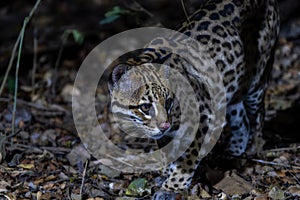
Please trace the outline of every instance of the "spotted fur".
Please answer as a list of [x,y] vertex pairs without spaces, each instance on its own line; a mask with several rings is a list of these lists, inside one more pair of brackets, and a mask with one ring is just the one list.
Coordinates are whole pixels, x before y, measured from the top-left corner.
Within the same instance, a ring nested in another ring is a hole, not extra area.
[[[276,0],[209,0],[185,22],[184,22],[178,31],[196,40],[207,50],[205,55],[191,55],[200,62],[203,57],[208,56],[213,59],[222,77],[226,92],[226,119],[231,131],[227,146],[227,150],[233,155],[238,156],[245,152],[249,141],[260,136],[263,123],[263,100],[273,60],[273,50],[279,30],[279,21],[277,4]],[[140,55],[116,66],[112,73],[110,84],[111,91],[116,98],[111,102],[115,111],[123,116],[122,124],[129,129],[140,129],[148,136],[158,139],[179,127],[180,109],[176,102],[176,98],[168,83],[163,81],[167,73],[162,68],[158,74],[150,70],[155,67],[150,63],[161,63],[179,71],[188,78],[196,93],[198,100],[200,100],[199,105],[195,105],[195,112],[200,112],[199,129],[195,139],[187,150],[179,159],[168,166],[165,171],[166,179],[162,185],[164,189],[178,191],[189,187],[195,170],[203,157],[212,149],[210,142],[214,144],[219,137],[213,133],[209,137],[205,137],[211,129],[217,129],[223,127],[212,127],[210,121],[214,118],[209,103],[211,97],[202,78],[205,72],[210,73],[213,77],[216,71],[208,65],[203,69],[192,66],[169,52],[168,48],[174,49],[183,39],[175,34],[171,39],[157,38],[150,42]],[[147,84],[133,91],[133,87],[139,84],[143,79]],[[176,49],[179,55],[185,53],[185,49]],[[124,84],[117,83],[121,78],[125,79]],[[143,69],[144,73],[139,72],[132,69]]]

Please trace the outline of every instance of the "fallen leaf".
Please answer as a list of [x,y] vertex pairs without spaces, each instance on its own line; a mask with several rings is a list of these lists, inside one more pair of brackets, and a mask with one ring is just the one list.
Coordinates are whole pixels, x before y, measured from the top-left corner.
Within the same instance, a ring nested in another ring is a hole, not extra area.
[[285,199],[284,191],[279,188],[280,187],[275,186],[273,187],[272,187],[268,194],[268,197],[275,200],[281,200]]
[[28,163],[30,164],[20,164],[16,166],[22,168],[27,169],[32,169],[36,166],[32,163]]
[[79,145],[77,145],[72,149],[70,153],[67,154],[67,158],[72,166],[76,166],[79,162],[84,163],[91,157],[89,153],[80,143]]
[[300,186],[298,185],[294,186],[290,186],[288,189],[288,190],[292,195],[292,196],[296,197],[300,197]]
[[3,193],[8,191],[6,188],[10,186],[11,184],[12,183],[2,180],[0,182],[0,193]]
[[145,190],[146,184],[147,184],[147,180],[143,178],[138,178],[140,179],[137,179],[131,182],[128,187],[126,191],[126,195],[131,196],[141,196]]
[[99,167],[100,173],[108,177],[113,178],[119,177],[121,173],[120,171],[110,168],[104,165],[99,165]]
[[231,171],[233,172],[227,172],[225,173],[225,177],[219,182],[215,185],[214,186],[214,187],[223,191],[227,194],[232,195],[236,194],[239,195],[245,194],[250,192],[253,188],[253,186],[235,173],[235,171]]

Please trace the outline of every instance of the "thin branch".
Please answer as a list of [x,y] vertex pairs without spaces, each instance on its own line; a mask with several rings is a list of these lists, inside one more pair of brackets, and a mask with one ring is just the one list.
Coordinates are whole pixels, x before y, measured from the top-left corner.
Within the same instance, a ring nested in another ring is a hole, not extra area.
[[44,149],[45,150],[48,151],[52,153],[59,154],[57,153],[62,154],[68,153],[72,150],[71,149],[62,147],[42,146],[38,147],[30,145],[18,144],[14,144],[13,146],[6,148],[11,151],[17,149],[23,151],[25,151],[30,150],[31,152],[38,153],[42,153]]
[[37,31],[37,27],[34,27],[34,32],[33,45],[34,51],[33,62],[32,77],[31,83],[33,90],[32,89],[32,94],[35,94],[35,86],[34,88],[35,82],[36,72],[37,66],[37,62],[38,46]]
[[[145,13],[145,14],[149,16],[153,22],[154,23],[156,23],[156,26],[164,27],[164,25],[159,21],[155,18],[154,14],[153,14],[142,6],[140,3],[135,0],[133,1],[134,5],[133,6],[129,6],[130,9],[136,12],[136,11]],[[135,6],[135,8],[132,7]]]
[[85,178],[85,176],[86,174],[88,161],[85,162],[85,167],[83,172],[81,185],[80,190],[80,197],[82,200],[82,194]]
[[268,152],[272,152],[285,151],[295,150],[300,149],[300,146],[296,146],[298,147],[290,147],[280,148],[267,150]]
[[188,25],[192,30],[191,26],[191,22],[187,11],[183,0],[180,0],[182,7],[184,13],[187,21],[188,23]]
[[56,95],[56,90],[55,86],[56,87],[57,76],[58,72],[57,74],[59,64],[60,64],[63,51],[68,38],[68,36],[66,36],[70,33],[66,34],[63,34],[62,39],[62,43],[59,50],[57,58],[55,64],[53,72],[52,83],[51,91],[54,96]]
[[[5,75],[2,82],[0,89],[0,96],[1,96],[4,89],[5,85],[7,81],[8,76],[12,67],[12,66],[19,43],[22,36],[22,30],[21,30],[15,43],[12,51],[12,55],[11,55],[7,70],[6,71]],[[36,10],[41,0],[37,0],[36,4],[35,4],[30,13],[28,17],[27,16],[28,20],[29,21]],[[23,27],[22,28],[23,30]]]
[[300,167],[291,165],[287,165],[274,162],[267,161],[256,159],[252,159],[252,161],[254,161],[260,163],[269,165],[280,166],[288,168],[298,169],[299,171]]
[[14,99],[13,109],[12,120],[12,132],[14,135],[15,131],[15,120],[16,110],[17,100],[18,82],[18,77],[20,61],[22,48],[22,44],[23,42],[25,29],[28,22],[28,18],[26,17],[24,21],[23,26],[21,30],[21,36],[19,44],[18,54],[16,67],[15,78],[15,82]]
[[[16,43],[15,45],[19,44],[17,61],[16,68],[15,77],[15,81],[14,100],[13,111],[12,120],[12,132],[14,135],[15,129],[15,118],[17,101],[18,83],[18,78],[20,61],[22,49],[22,47],[24,36],[25,30],[28,23],[35,12],[41,0],[37,0],[36,4],[34,6],[29,14],[24,20],[22,28]],[[2,92],[2,90],[4,88],[6,77],[3,81],[0,92],[0,96]],[[11,57],[12,61],[16,50],[16,49],[13,50],[15,50],[12,54],[12,59]],[[12,65],[12,62],[10,67],[9,65],[9,71]],[[6,75],[8,76],[8,72]],[[3,88],[2,87],[3,85]]]
[[15,56],[16,51],[21,37],[21,31],[20,33],[15,44],[14,45],[11,57],[10,56],[10,60],[8,66],[8,67],[4,76],[0,89],[0,95],[1,97],[4,88],[7,81],[8,76],[10,71],[12,67],[12,66]]
[[145,13],[152,18],[154,18],[154,15],[143,7],[140,3],[134,0],[135,1],[133,1],[138,9],[138,10],[135,11],[140,11]]
[[[49,105],[48,107],[40,104],[29,102],[26,101],[21,99],[17,99],[17,104],[25,105],[26,106],[39,110],[47,111],[52,112],[67,112],[69,111],[65,109],[61,106],[55,105]],[[6,98],[1,98],[0,96],[0,102],[10,102],[11,100],[12,99]]]

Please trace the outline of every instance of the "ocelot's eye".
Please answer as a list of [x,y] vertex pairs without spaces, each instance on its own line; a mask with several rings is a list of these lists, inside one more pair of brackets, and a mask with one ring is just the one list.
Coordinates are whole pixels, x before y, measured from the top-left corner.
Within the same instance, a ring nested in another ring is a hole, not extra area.
[[166,110],[168,110],[172,107],[173,103],[173,99],[172,98],[168,98],[165,102],[165,106]]
[[139,107],[143,113],[144,112],[146,114],[148,114],[152,106],[152,104],[148,103],[144,103],[146,104],[141,104]]

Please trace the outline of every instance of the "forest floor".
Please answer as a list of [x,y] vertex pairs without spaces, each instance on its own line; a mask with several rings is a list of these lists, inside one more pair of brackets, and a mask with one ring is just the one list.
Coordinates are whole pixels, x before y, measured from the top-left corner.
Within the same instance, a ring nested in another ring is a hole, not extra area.
[[[146,1],[144,6],[130,1],[118,4],[105,0],[100,2],[91,0],[87,1],[76,0],[59,2],[42,1],[26,30],[21,53],[20,69],[16,79],[15,59],[14,66],[8,76],[3,92],[0,96],[0,199],[137,199],[150,199],[157,187],[157,178],[160,172],[134,173],[124,173],[108,167],[92,156],[83,146],[75,127],[72,112],[72,93],[77,72],[86,55],[99,43],[112,35],[131,28],[162,23],[171,20],[170,29],[185,15],[172,12],[172,8],[182,10],[180,3],[159,16],[155,13],[167,5],[164,0],[156,4]],[[205,170],[199,170],[202,175],[197,175],[190,190],[185,193],[184,199],[214,199],[197,180],[204,174],[214,187],[223,191],[233,199],[300,199],[300,35],[300,15],[283,15],[280,35],[276,49],[275,62],[266,96],[266,119],[263,138],[265,146],[258,156],[243,156],[242,158],[225,161],[208,156]],[[17,40],[23,21],[33,6],[32,1],[13,1],[9,3],[1,3],[0,10],[0,84],[3,82],[14,44]],[[106,114],[100,113],[98,117],[99,122],[108,123]],[[17,101],[14,100],[16,84],[18,84]],[[101,101],[101,85],[96,96]],[[100,104],[101,109],[105,111],[107,104]],[[16,120],[12,127],[12,119]]]

